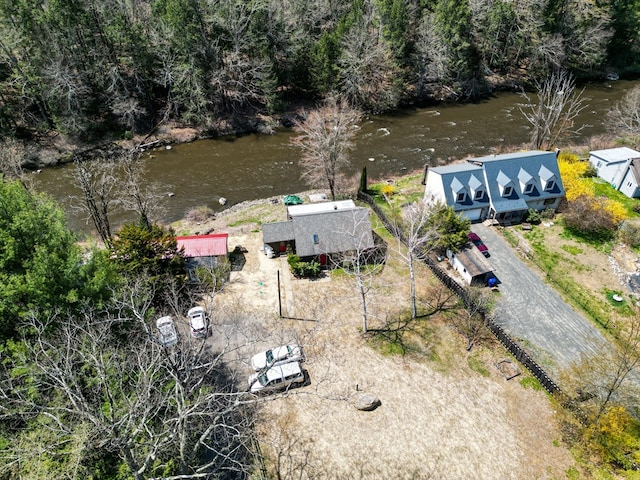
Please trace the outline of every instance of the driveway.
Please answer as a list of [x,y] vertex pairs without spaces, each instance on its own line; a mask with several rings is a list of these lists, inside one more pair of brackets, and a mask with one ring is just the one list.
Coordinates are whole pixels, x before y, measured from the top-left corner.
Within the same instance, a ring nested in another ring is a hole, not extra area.
[[520,259],[517,252],[509,246],[493,227],[488,227],[482,224],[473,224],[471,229],[481,237],[489,249],[490,255],[489,262],[495,269],[494,273],[500,282],[499,287],[500,293],[495,312],[495,320],[499,324],[532,355],[535,360],[552,374],[578,360],[583,353],[592,354],[596,353],[595,345],[606,340],[601,334],[588,320],[565,303],[558,293],[543,282],[540,276],[525,265]]

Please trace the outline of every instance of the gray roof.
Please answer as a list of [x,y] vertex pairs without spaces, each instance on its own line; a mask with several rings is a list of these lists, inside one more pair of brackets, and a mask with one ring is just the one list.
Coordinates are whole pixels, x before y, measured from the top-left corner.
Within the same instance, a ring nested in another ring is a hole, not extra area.
[[640,158],[640,152],[627,147],[619,147],[617,148],[605,149],[601,150],[591,151],[590,155],[595,157],[608,163],[625,162],[630,159],[636,159]]
[[294,237],[294,233],[292,221],[286,221],[284,222],[280,222],[263,224],[262,228],[263,232],[263,243],[271,243],[285,241],[291,241]]
[[262,225],[264,243],[271,243],[294,240],[296,252],[300,257],[312,256],[330,253],[337,253],[372,248],[374,244],[368,209],[359,207],[344,205],[342,209],[333,209],[333,202],[327,202],[332,205],[326,205],[321,208],[311,209],[305,213],[296,212],[289,221],[270,223]]
[[373,236],[369,219],[369,210],[365,208],[357,208],[347,211],[338,211],[302,216],[293,217],[293,224],[296,246],[296,253],[301,257],[330,253],[335,253],[366,249],[374,247]]
[[478,251],[476,247],[471,245],[467,245],[455,253],[458,260],[465,268],[472,278],[473,278],[486,274],[494,270],[482,254]]
[[[527,200],[537,200],[562,197],[564,192],[555,152],[539,151],[529,151],[481,157],[467,160],[472,164],[484,167],[485,183],[488,189],[493,209],[497,212],[504,212],[527,210]],[[502,188],[507,184],[512,187],[511,195],[503,196],[504,192]],[[549,180],[553,180],[553,188],[546,189]],[[523,193],[528,184],[532,184],[528,193]]]
[[[457,212],[485,207],[489,204],[488,192],[484,183],[484,179],[482,167],[466,163],[462,163],[440,167],[436,167],[428,169],[428,174],[434,173],[439,175],[441,180],[441,187],[445,197],[445,204],[452,205]],[[466,192],[465,201],[461,202],[457,202],[457,194],[463,191]],[[480,200],[475,200],[475,193],[478,189],[482,189],[485,193]]]

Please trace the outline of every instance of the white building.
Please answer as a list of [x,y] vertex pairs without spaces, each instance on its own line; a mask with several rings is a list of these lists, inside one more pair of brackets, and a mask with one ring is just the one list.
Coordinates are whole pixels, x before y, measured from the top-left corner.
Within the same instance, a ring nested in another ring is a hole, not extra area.
[[640,152],[627,147],[620,147],[609,149],[599,150],[590,152],[589,162],[597,171],[598,176],[607,182],[614,188],[631,198],[640,198]]

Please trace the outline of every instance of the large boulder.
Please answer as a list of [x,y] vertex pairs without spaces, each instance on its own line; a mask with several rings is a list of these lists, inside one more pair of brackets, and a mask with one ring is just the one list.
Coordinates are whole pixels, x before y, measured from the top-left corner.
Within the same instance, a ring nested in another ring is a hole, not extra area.
[[354,405],[358,410],[365,411],[370,411],[374,410],[381,405],[381,401],[375,396],[370,394],[363,394],[356,400]]

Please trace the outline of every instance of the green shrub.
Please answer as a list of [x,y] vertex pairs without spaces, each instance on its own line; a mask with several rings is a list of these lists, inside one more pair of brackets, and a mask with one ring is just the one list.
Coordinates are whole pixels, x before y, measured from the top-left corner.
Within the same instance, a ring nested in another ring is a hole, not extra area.
[[221,290],[225,283],[228,281],[231,270],[231,263],[227,260],[221,262],[213,268],[209,268],[203,265],[196,268],[195,272],[199,285],[208,289],[217,291]]
[[526,218],[527,218],[527,221],[533,224],[539,224],[541,221],[541,212],[538,211],[530,208],[528,211]]
[[291,253],[287,255],[287,261],[290,267],[292,274],[297,277],[317,277],[320,273],[321,269],[321,265],[317,261],[313,260],[309,262],[305,262],[301,261],[298,255]]
[[540,218],[543,220],[550,220],[554,218],[555,214],[555,210],[551,208],[546,208],[540,212]]
[[594,178],[598,176],[598,174],[597,170],[593,165],[589,165],[584,172],[582,176],[586,178]]

